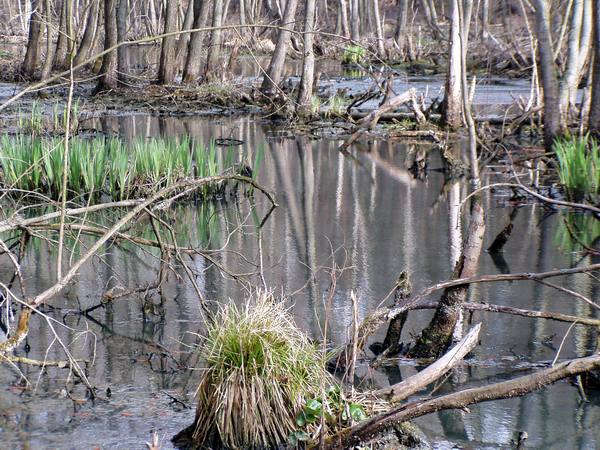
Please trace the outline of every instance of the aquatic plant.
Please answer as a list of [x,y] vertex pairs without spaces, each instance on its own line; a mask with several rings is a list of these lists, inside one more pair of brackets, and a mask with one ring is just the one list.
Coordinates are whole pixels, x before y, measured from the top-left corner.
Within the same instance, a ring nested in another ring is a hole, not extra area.
[[[39,102],[34,101],[31,106],[30,113],[25,113],[19,110],[17,124],[21,133],[30,135],[55,134],[64,134],[66,127],[67,109],[62,107],[58,102],[54,105],[50,114],[45,115],[42,106]],[[75,133],[79,127],[79,101],[74,101],[71,106],[70,121],[70,129],[71,133]]]
[[591,197],[592,201],[597,201],[600,193],[600,150],[597,141],[588,135],[581,137],[571,137],[559,139],[554,142],[553,148],[556,154],[558,161],[558,173],[561,184],[565,187],[567,194],[570,199],[579,200],[587,196]]
[[327,103],[329,107],[326,112],[326,116],[330,117],[333,116],[341,116],[345,113],[346,107],[346,101],[344,97],[340,94],[336,93],[329,99]]
[[[228,151],[224,159],[213,143],[207,148],[201,145],[192,143],[187,136],[178,140],[140,139],[127,146],[121,139],[92,138],[88,139],[76,137],[69,140],[67,187],[68,192],[71,197],[84,195],[95,198],[105,193],[114,199],[124,199],[135,195],[143,196],[162,188],[193,177],[214,176],[236,168],[233,151]],[[62,191],[63,157],[64,139],[33,135],[2,136],[0,152],[0,186],[44,193],[57,200]],[[222,184],[218,186],[205,186],[199,195],[220,194],[226,186]]]
[[344,49],[341,60],[343,64],[360,64],[364,60],[366,52],[365,48],[358,45],[350,45]]
[[199,447],[216,444],[229,448],[255,449],[260,448],[273,448],[287,440],[297,428],[296,419],[309,400],[317,397],[323,387],[332,385],[332,377],[325,369],[322,354],[296,326],[285,307],[271,293],[260,291],[239,307],[234,304],[222,305],[208,327],[207,336],[200,352],[206,364],[197,392],[198,402],[195,427],[193,435],[194,444]]
[[558,247],[567,253],[590,250],[600,250],[600,220],[593,215],[578,213],[568,213],[563,215],[555,234],[555,241]]

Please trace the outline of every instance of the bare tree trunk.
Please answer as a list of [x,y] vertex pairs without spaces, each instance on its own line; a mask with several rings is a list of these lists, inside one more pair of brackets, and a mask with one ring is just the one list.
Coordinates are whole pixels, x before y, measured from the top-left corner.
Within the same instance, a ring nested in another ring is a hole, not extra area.
[[383,27],[380,15],[379,0],[372,0],[373,17],[375,28],[377,43],[377,50],[380,58],[386,59],[386,54],[385,50],[384,41]]
[[405,40],[407,29],[408,10],[408,6],[409,0],[399,0],[398,3],[397,19],[395,31],[394,38],[399,49],[402,55],[404,54],[405,44]]
[[[118,82],[117,77],[117,56],[115,50],[103,56],[102,65],[100,71],[100,78],[95,90],[96,93],[111,90],[117,87]],[[116,16],[116,0],[104,0],[104,27],[105,31],[104,44],[104,50],[114,47],[117,43]]]
[[560,88],[560,115],[563,127],[567,127],[568,118],[572,100],[574,100],[577,91],[579,79],[579,71],[580,41],[583,22],[584,0],[575,0],[571,15],[571,21],[568,39],[568,49],[566,66]]
[[[203,65],[201,63],[202,50],[204,37],[204,33],[198,32],[191,34],[186,61],[183,74],[183,83],[189,84],[197,81],[200,77]],[[193,28],[196,29],[203,28],[207,22],[209,7],[209,0],[194,0],[194,21]]]
[[351,10],[351,23],[350,27],[351,31],[351,39],[357,43],[360,39],[360,23],[359,4],[359,0],[350,0]]
[[45,0],[45,5],[46,29],[46,59],[45,59],[40,78],[44,80],[49,77],[51,72],[54,58],[54,54],[53,37],[54,35],[52,25],[52,13],[51,4],[50,0]]
[[277,88],[281,82],[287,52],[290,42],[292,32],[287,30],[294,27],[294,23],[298,0],[287,0],[283,18],[282,19],[281,28],[279,31],[276,46],[266,73],[263,79],[261,90],[265,95],[272,95],[276,93]]
[[21,72],[22,76],[28,79],[33,79],[39,59],[42,17],[40,12],[41,8],[41,0],[32,0],[31,5],[31,14],[29,20],[29,32],[27,50],[21,68]]
[[[436,357],[445,351],[451,342],[452,335],[460,314],[463,303],[467,301],[468,286],[460,286],[452,288],[445,289],[435,314],[427,328],[423,330],[410,354],[419,357]],[[473,203],[467,238],[460,258],[454,270],[453,278],[460,278],[474,276],[477,270],[482,247],[485,230],[485,214],[478,195],[476,196]]]
[[[177,43],[176,54],[176,59],[181,65],[181,61],[184,61],[184,57],[185,53],[189,46],[190,37],[190,33],[185,33],[180,35]],[[190,0],[188,6],[186,10],[185,18],[183,23],[182,30],[188,30],[193,27],[194,17],[194,0]]]
[[550,149],[556,137],[562,133],[559,100],[559,88],[553,54],[551,31],[550,30],[550,6],[547,0],[535,0],[534,3],[536,11],[536,20],[538,40],[538,56],[542,85],[544,93],[544,138],[546,147]]
[[303,67],[297,103],[296,112],[299,116],[308,116],[311,112],[311,107],[313,90],[314,76],[314,67],[315,59],[313,46],[314,42],[315,14],[316,10],[315,0],[305,0],[304,44],[303,55]]
[[99,1],[92,1],[88,12],[86,25],[84,33],[76,55],[73,62],[75,66],[84,61],[89,55],[91,49],[93,48],[95,39],[97,32],[100,10],[99,5],[102,3]]
[[72,17],[70,17],[69,11],[72,11],[72,0],[63,0],[60,15],[59,32],[55,51],[53,67],[56,69],[65,69],[68,65],[67,58],[67,54],[71,45],[69,41],[72,36],[72,34],[67,30],[72,29]]
[[445,90],[442,106],[442,123],[451,128],[457,128],[461,126],[463,122],[462,115],[462,81],[461,45],[460,26],[461,22],[460,15],[460,10],[458,2],[463,0],[450,0],[450,15],[451,21],[450,28],[449,59]]
[[489,12],[489,0],[483,0],[482,3],[482,19],[481,38],[486,41],[489,37],[489,21],[490,17]]
[[590,111],[589,128],[592,133],[597,136],[600,135],[600,0],[593,0],[593,74],[591,83],[592,85],[592,93]]
[[[176,36],[170,36],[162,39],[162,42],[160,58],[158,74],[158,84],[169,85],[174,83],[175,77],[177,70],[177,65],[175,60],[176,56],[175,52],[176,48]],[[177,0],[170,0],[166,2],[164,26],[164,33],[169,33],[177,30],[177,13],[179,1]]]
[[348,12],[346,0],[339,0],[339,10],[341,25],[342,32],[343,36],[347,38],[350,37],[350,29],[348,19]]
[[221,32],[220,27],[222,26],[223,0],[214,0],[212,23],[213,30],[211,32],[205,70],[205,78],[208,80],[213,80],[218,78],[219,72],[217,66],[221,50]]
[[[129,13],[128,0],[118,0],[116,23],[117,31],[117,42],[123,42],[127,40],[127,29],[128,31],[127,21]],[[126,82],[128,73],[127,48],[126,46],[122,46],[117,49],[117,66],[118,78],[120,82]]]

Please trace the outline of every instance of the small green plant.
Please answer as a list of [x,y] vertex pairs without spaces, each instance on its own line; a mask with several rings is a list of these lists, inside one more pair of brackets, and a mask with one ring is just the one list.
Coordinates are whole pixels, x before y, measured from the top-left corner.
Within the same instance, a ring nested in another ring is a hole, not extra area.
[[327,101],[328,108],[326,111],[326,117],[338,117],[344,115],[346,108],[346,102],[343,96],[336,93]]
[[296,417],[310,399],[315,398],[323,386],[332,385],[332,376],[326,371],[323,355],[296,326],[283,304],[270,293],[259,291],[240,307],[233,304],[223,305],[210,323],[201,353],[206,365],[197,392],[198,402],[195,429],[193,436],[195,447],[212,446],[216,447],[254,449],[261,448],[275,448],[286,441],[291,434],[297,430]]
[[353,45],[346,47],[342,55],[342,64],[358,64],[362,63],[364,59],[366,54],[366,49],[358,45]]
[[568,197],[578,201],[588,196],[592,201],[596,202],[600,193],[600,150],[597,141],[588,135],[581,137],[572,137],[559,139],[554,142],[553,148],[556,154],[558,161],[558,173],[561,184],[565,187]]
[[322,103],[320,98],[316,95],[313,95],[311,99],[311,113],[314,115],[318,115],[320,112]]

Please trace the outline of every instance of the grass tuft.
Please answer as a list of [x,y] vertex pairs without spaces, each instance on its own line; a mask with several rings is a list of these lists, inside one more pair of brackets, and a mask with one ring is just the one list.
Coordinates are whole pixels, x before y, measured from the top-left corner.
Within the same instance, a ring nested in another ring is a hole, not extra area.
[[285,442],[297,428],[296,417],[308,400],[318,395],[322,387],[332,384],[332,377],[325,369],[321,353],[296,326],[282,303],[277,301],[271,293],[259,291],[241,307],[231,304],[221,306],[209,329],[201,352],[206,364],[197,392],[198,403],[193,440],[197,447],[216,445],[234,449],[273,448]]
[[598,196],[600,193],[600,150],[597,141],[588,135],[581,138],[573,137],[559,139],[554,142],[553,148],[556,154],[558,161],[558,173],[561,184],[565,187],[568,197],[573,200],[579,201],[587,196],[594,202],[598,202]]

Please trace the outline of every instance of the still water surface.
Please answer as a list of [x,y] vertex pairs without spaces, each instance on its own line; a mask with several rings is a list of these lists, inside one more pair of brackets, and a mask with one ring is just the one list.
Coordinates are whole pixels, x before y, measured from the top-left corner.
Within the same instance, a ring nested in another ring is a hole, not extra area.
[[[257,152],[264,153],[257,180],[275,194],[280,205],[257,231],[270,206],[262,196],[217,202],[203,208],[181,204],[168,213],[179,221],[178,242],[224,251],[211,255],[233,274],[257,273],[261,258],[266,285],[289,296],[289,303],[298,325],[316,338],[320,338],[332,266],[341,268],[329,318],[329,337],[334,345],[344,343],[352,320],[351,290],[357,292],[361,320],[389,294],[400,271],[409,270],[415,290],[448,278],[460,248],[464,221],[458,214],[458,205],[467,192],[466,180],[449,180],[439,170],[443,165],[438,149],[392,140],[365,142],[352,149],[356,160],[338,153],[339,141],[308,139],[275,129],[258,117],[230,118],[160,118],[149,116],[95,118],[84,126],[130,138],[144,136],[193,136],[197,142],[208,143],[211,138],[235,138],[244,142],[235,148],[240,160],[253,161]],[[193,421],[193,395],[199,372],[179,370],[181,366],[198,364],[188,348],[202,331],[202,314],[192,285],[171,275],[167,283],[162,306],[156,296],[145,302],[137,296],[126,297],[83,316],[72,313],[75,304],[84,309],[98,305],[105,290],[116,285],[135,287],[155,282],[158,265],[156,252],[111,244],[81,272],[81,278],[47,308],[48,315],[70,328],[55,325],[56,332],[68,343],[77,358],[95,360],[88,368],[89,381],[103,393],[110,391],[109,401],[79,402],[65,398],[66,370],[49,369],[47,375],[26,366],[20,368],[34,386],[34,392],[21,390],[18,374],[3,363],[0,369],[0,448],[142,448],[154,429],[168,449],[170,437]],[[417,421],[438,448],[507,448],[520,430],[528,432],[530,448],[597,448],[600,444],[600,398],[591,394],[589,403],[580,403],[577,390],[565,381],[527,397],[472,406],[470,412],[454,411],[430,415]],[[497,381],[522,374],[529,363],[552,360],[569,324],[475,312],[470,322],[483,322],[481,342],[470,362],[438,392]],[[564,249],[562,217],[533,204],[518,209],[512,237],[505,248],[504,261],[495,261],[487,253],[482,255],[480,273],[542,271],[592,262]],[[547,287],[529,282],[477,285],[470,291],[471,300],[532,309],[597,316],[588,306]],[[245,289],[230,276],[220,272],[203,256],[195,256],[192,265],[207,299],[218,301],[240,301]],[[54,283],[55,271],[52,244],[40,242],[29,247],[24,267],[28,294],[33,294]],[[30,357],[43,359],[50,343],[49,359],[65,358],[46,322],[35,315],[28,340]],[[513,207],[507,197],[497,193],[487,195],[488,223],[486,246],[506,224]],[[594,348],[596,336],[587,328],[575,325],[566,340],[560,358],[585,356]],[[392,365],[374,373],[362,365],[358,373],[369,383],[382,386],[416,372],[411,365]],[[562,280],[564,285],[597,300],[600,289],[588,276],[578,275]],[[411,312],[403,335],[406,342],[428,323],[432,312]],[[429,170],[424,178],[418,179],[408,170],[416,156],[425,157]],[[10,261],[0,256],[0,280],[6,282],[11,273]],[[75,387],[73,398],[83,397],[84,389]],[[258,276],[242,276],[258,284]],[[494,179],[489,170],[485,182]],[[144,221],[139,228],[151,228]]]

